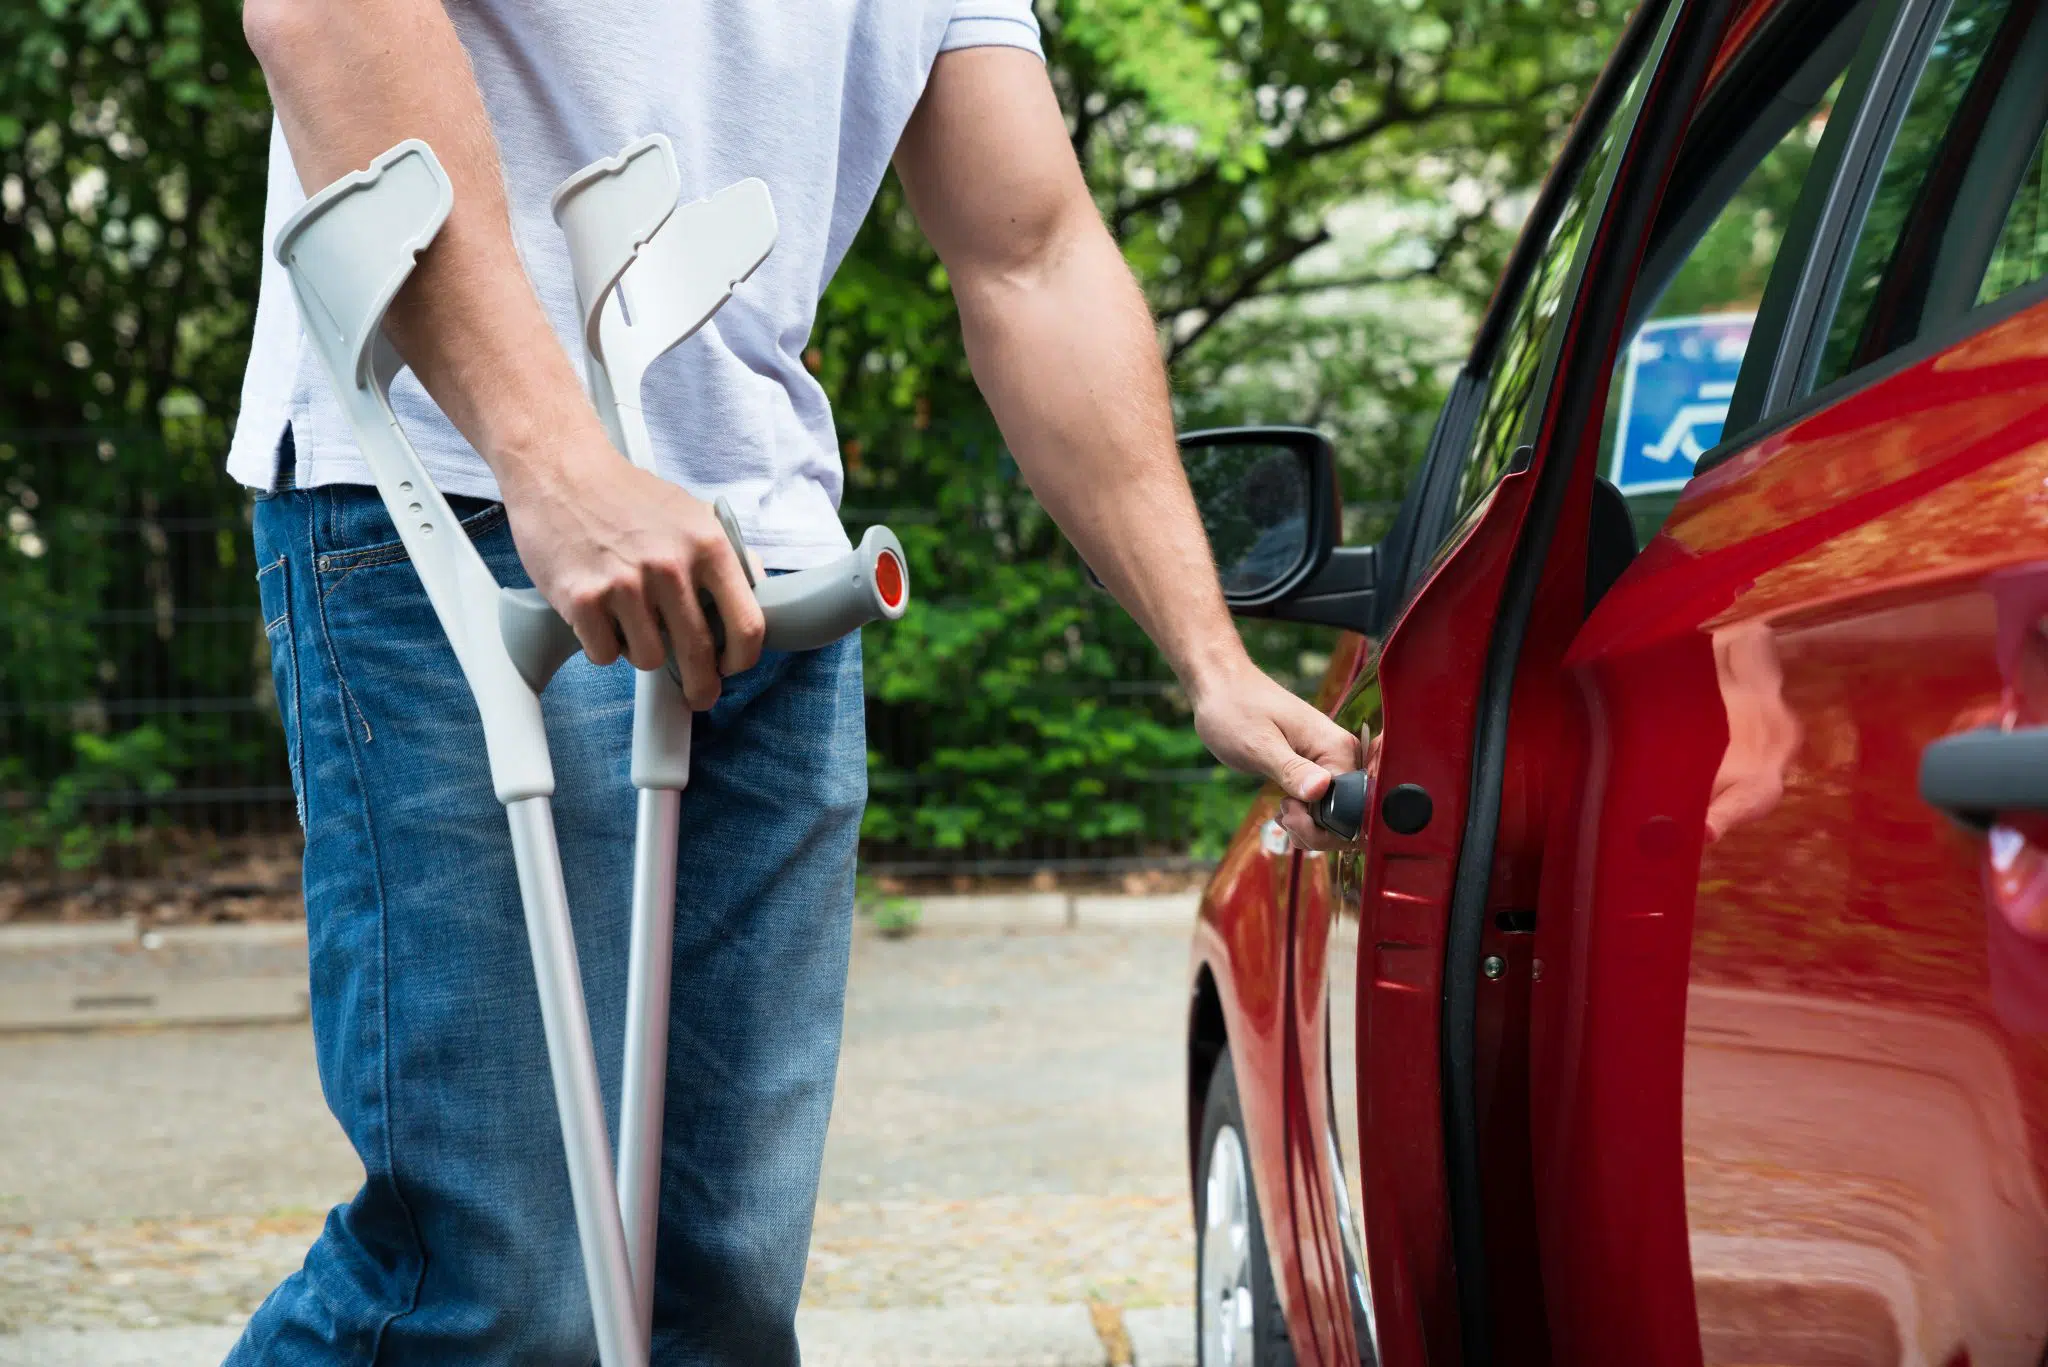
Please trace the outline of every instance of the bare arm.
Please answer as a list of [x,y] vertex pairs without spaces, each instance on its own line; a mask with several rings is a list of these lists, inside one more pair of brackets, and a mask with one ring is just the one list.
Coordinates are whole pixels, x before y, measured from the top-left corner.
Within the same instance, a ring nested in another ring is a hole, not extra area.
[[1303,844],[1329,844],[1303,807],[1327,786],[1326,773],[1359,767],[1358,743],[1327,717],[1263,675],[1249,659],[1225,607],[1203,530],[1177,453],[1165,375],[1149,310],[1086,190],[1044,67],[1032,54],[1002,47],[942,53],[895,158],[914,212],[951,276],[974,374],[1033,490],[1094,569],[1161,649],[1190,696],[1201,738],[1223,763],[1274,779],[1290,797],[1282,821]]
[[[746,668],[758,655],[762,626],[758,606],[710,509],[686,492],[630,465],[611,446],[523,270],[513,241],[496,145],[466,54],[439,0],[248,0],[244,29],[264,72],[302,183],[311,191],[329,183],[407,137],[430,144],[454,183],[454,205],[446,224],[386,317],[390,336],[426,389],[496,474],[523,562],[545,596],[573,624],[592,661],[605,665],[624,651],[639,668],[657,667],[665,655],[662,631],[674,642],[691,705],[706,708],[717,698],[719,673]],[[711,591],[729,628],[726,659],[716,662],[696,592]]]

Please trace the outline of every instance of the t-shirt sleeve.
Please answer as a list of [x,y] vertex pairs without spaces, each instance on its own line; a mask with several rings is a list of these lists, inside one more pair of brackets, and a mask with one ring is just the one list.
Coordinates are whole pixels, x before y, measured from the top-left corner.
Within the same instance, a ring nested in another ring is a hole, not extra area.
[[1039,27],[1030,0],[958,0],[941,42],[940,52],[973,47],[1001,46],[1024,49],[1043,57]]

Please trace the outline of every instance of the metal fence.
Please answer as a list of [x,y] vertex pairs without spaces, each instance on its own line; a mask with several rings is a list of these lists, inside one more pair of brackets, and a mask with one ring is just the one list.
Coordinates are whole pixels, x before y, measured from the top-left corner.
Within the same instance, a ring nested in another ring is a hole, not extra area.
[[[247,496],[225,482],[215,449],[180,452],[154,434],[0,433],[0,823],[0,866],[13,882],[178,878],[178,851],[240,840],[292,847],[297,827],[254,585]],[[1061,774],[1077,802],[1113,803],[1122,816],[1115,830],[1043,829],[1008,845],[974,837],[943,846],[901,836],[864,840],[862,865],[874,874],[1015,875],[1047,870],[1081,873],[1190,868],[1206,863],[1251,786],[1208,765],[1143,768],[1121,765]],[[964,777],[901,763],[875,766],[871,802],[898,812],[959,799],[962,784],[1004,782],[1001,772]],[[920,713],[881,702],[870,679],[870,749],[877,755],[918,755]],[[1125,677],[1085,686],[1124,705],[1171,715],[1172,685],[1156,660]],[[1048,684],[1038,701],[1049,709],[1076,705],[1076,689]]]

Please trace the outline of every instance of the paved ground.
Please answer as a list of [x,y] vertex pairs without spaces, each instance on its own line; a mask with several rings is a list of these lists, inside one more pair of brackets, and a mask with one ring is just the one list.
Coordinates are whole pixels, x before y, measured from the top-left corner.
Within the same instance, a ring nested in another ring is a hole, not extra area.
[[[989,1306],[1170,1306],[1187,1302],[1192,1280],[1179,1089],[1186,937],[1171,930],[924,935],[896,943],[864,936],[857,942],[844,1055],[805,1302],[813,1324],[861,1307],[980,1314]],[[0,1088],[10,1120],[0,1127],[0,1332],[41,1326],[90,1329],[233,1324],[299,1259],[326,1207],[350,1193],[359,1172],[320,1100],[303,1026],[265,1027],[0,1036]]]

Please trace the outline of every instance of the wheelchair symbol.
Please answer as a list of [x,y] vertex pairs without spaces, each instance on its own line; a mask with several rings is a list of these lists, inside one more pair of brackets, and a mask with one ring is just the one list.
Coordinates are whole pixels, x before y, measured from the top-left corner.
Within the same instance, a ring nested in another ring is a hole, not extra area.
[[1702,444],[1697,434],[1701,427],[1712,427],[1715,440],[1726,420],[1735,386],[1733,382],[1710,382],[1699,385],[1695,400],[1680,407],[1659,439],[1642,447],[1642,455],[1658,463],[1668,463],[1676,456],[1682,456],[1688,464],[1694,464],[1712,442]]

